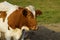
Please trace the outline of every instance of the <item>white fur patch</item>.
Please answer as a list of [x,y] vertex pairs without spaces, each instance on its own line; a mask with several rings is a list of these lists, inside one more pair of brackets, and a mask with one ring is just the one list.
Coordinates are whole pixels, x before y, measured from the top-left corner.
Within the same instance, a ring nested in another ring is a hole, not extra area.
[[0,18],[0,31],[5,32],[9,29],[7,29],[8,27],[8,26],[7,22],[3,22],[3,20],[4,19]]
[[1,2],[0,5],[0,11],[6,11],[7,15],[7,17],[13,12],[18,9],[18,6],[16,5],[10,4],[9,2],[5,1],[3,2]]
[[29,31],[29,28],[26,26],[22,26],[21,30],[26,29],[24,30]]
[[32,12],[35,18],[35,8],[31,5],[27,6],[26,8]]
[[[22,30],[17,28],[16,29],[12,29],[11,27],[9,27],[11,29],[7,31],[6,34],[5,34],[6,36],[5,36],[6,38],[10,36],[10,37],[13,37],[14,39],[18,40],[21,36],[22,35]],[[8,35],[7,35],[8,34]],[[8,40],[8,39],[7,40]]]

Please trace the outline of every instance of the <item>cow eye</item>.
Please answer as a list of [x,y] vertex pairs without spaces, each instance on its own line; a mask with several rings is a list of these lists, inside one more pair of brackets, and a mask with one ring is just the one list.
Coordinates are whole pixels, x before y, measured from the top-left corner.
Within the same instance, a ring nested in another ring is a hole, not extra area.
[[23,14],[26,18],[27,14],[27,10],[25,8],[23,11]]

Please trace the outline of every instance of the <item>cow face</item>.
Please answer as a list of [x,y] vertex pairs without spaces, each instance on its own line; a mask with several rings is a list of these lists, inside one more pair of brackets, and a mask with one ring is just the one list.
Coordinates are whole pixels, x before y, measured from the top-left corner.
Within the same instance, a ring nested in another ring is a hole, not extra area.
[[21,29],[23,26],[27,26],[25,27],[28,28],[31,30],[36,30],[37,29],[36,24],[36,20],[33,15],[32,12],[31,13],[28,9],[22,8],[20,8],[18,9],[11,14],[8,18],[8,25],[12,28],[14,29],[17,28]]
[[26,26],[30,29],[32,30],[36,30],[37,29],[36,24],[36,19],[34,17],[33,13],[26,9],[23,10],[23,14],[25,17],[26,22],[25,20],[26,24],[25,22],[26,25],[24,26]]

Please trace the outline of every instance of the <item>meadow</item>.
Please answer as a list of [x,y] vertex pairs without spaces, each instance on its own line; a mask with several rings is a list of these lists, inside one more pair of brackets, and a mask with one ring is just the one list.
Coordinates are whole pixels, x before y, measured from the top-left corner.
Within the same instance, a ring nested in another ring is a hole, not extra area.
[[42,15],[37,17],[37,20],[40,24],[40,22],[43,23],[60,23],[60,0],[0,0],[0,2],[5,1],[7,1],[13,4],[18,5],[24,7],[29,5],[33,5],[36,9],[40,9],[41,10],[43,14]]

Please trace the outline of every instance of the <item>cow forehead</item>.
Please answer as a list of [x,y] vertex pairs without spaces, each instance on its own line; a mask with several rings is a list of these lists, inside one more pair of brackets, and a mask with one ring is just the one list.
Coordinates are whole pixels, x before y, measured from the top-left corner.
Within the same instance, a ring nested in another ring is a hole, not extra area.
[[27,9],[32,12],[32,13],[34,16],[35,18],[35,9],[32,5],[28,5],[30,6],[24,7]]

